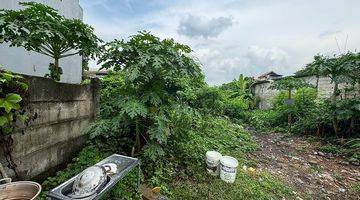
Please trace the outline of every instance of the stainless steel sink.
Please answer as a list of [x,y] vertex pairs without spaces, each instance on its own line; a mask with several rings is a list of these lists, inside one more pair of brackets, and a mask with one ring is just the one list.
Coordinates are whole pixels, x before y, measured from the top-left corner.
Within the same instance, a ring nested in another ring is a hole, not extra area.
[[[97,192],[90,196],[80,199],[82,200],[93,200],[98,199],[107,192],[119,181],[124,177],[132,170],[138,165],[138,176],[137,185],[139,188],[140,180],[140,162],[138,159],[117,154],[113,154],[95,165],[101,166],[108,163],[114,163],[117,165],[117,169],[116,173],[107,175],[107,180],[105,185]],[[70,200],[75,198],[70,198],[74,182],[78,175],[76,175],[67,181],[53,189],[47,193],[47,199],[52,200]],[[77,200],[81,198],[76,198]]]

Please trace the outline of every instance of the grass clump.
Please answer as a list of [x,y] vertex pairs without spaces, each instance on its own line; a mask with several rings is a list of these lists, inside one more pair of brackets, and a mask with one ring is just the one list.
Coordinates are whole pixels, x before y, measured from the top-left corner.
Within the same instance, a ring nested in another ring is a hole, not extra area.
[[236,180],[233,184],[229,184],[224,182],[218,178],[203,174],[207,179],[203,181],[189,181],[189,180],[181,182],[176,186],[173,192],[173,199],[208,199],[212,199],[216,200],[220,199],[233,200],[240,200],[244,199],[249,200],[257,200],[280,199],[287,198],[292,196],[292,190],[279,181],[273,178],[269,175],[265,173],[260,173],[256,174],[242,171],[238,171],[237,175]]

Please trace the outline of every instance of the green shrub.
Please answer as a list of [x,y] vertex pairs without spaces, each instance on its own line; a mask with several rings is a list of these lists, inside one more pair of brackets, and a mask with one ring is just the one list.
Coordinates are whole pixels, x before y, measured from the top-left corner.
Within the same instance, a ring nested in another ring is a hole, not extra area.
[[351,190],[356,193],[360,194],[360,183],[357,183],[351,186]]
[[251,94],[246,91],[244,92],[239,92],[235,90],[237,88],[229,87],[215,87],[217,86],[211,87],[207,86],[200,89],[196,94],[196,100],[192,106],[198,109],[202,112],[206,114],[210,114],[218,116],[224,116],[224,115],[228,116],[231,120],[236,121],[241,120],[245,118],[245,112],[252,108],[252,104],[253,102]]
[[299,109],[300,111],[300,108],[304,109],[300,112],[302,113],[297,112],[296,119],[292,127],[292,132],[294,133],[309,134],[315,134],[315,133],[319,136],[325,134],[322,132],[325,132],[331,124],[331,114],[330,105],[325,101],[320,101],[322,100],[318,101],[315,101],[307,106],[305,108],[306,104],[302,105]]
[[193,107],[195,107],[201,111],[201,112],[218,116],[225,114],[225,110],[227,101],[227,98],[224,92],[224,91],[217,87],[211,87],[207,86],[198,90],[197,94],[196,95],[196,100],[193,105]]
[[283,199],[290,199],[293,197],[292,190],[279,181],[275,179],[271,178],[271,176],[267,174],[253,174],[245,172],[238,170],[236,180],[233,184],[229,184],[224,182],[218,178],[210,177],[203,173],[202,175],[207,177],[206,180],[196,182],[192,181],[188,181],[182,182],[175,186],[172,196],[172,199],[180,199],[178,200],[187,199],[216,199],[237,200],[241,199],[254,200]]
[[319,147],[318,146],[318,150],[323,151],[321,152],[329,153],[338,154],[339,152],[339,147],[335,145],[329,144],[325,144],[327,145],[323,145]]
[[[20,124],[19,121],[23,124],[27,125],[31,118],[28,114],[25,108],[28,104],[27,100],[28,94],[28,85],[24,79],[21,75],[15,74],[9,71],[4,71],[0,69],[0,136],[1,140],[5,139],[5,136],[11,134],[14,130],[16,126]],[[12,143],[12,140],[8,143]]]
[[174,115],[174,124],[176,124],[174,132],[175,134],[173,138],[170,142],[171,146],[169,153],[177,159],[181,165],[186,167],[190,175],[197,174],[193,172],[202,171],[204,163],[204,156],[206,151],[213,150],[219,151],[223,154],[231,155],[235,156],[236,154],[240,159],[244,152],[245,153],[256,149],[256,145],[251,138],[249,134],[244,131],[242,127],[236,124],[232,123],[229,119],[221,117],[214,117],[210,115],[192,117],[191,121],[185,122],[183,120],[188,113],[184,113]]
[[247,113],[246,121],[253,127],[258,130],[263,131],[268,131],[275,127],[279,125],[279,122],[283,123],[283,121],[278,119],[279,118],[278,114],[275,110],[269,109],[271,110],[257,110],[251,111]]

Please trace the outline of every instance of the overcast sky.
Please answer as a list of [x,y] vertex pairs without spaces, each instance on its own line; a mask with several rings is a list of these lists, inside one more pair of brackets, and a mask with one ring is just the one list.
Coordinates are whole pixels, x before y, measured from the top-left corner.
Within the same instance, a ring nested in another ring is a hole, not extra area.
[[103,40],[107,41],[117,38],[126,38],[140,30],[147,30],[161,38],[173,38],[178,42],[191,46],[193,53],[200,61],[208,83],[214,86],[237,78],[240,73],[250,76],[257,76],[263,72],[272,71],[282,74],[288,75],[293,73],[311,61],[313,56],[318,53],[327,54],[339,53],[339,46],[341,51],[348,50],[354,51],[360,47],[360,0],[238,0],[124,0],[80,0],[84,13],[84,21],[94,27],[96,32]]

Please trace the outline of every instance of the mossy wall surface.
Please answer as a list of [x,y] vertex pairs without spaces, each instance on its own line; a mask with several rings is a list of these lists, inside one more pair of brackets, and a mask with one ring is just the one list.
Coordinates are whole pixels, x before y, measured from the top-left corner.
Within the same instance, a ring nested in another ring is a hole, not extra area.
[[[69,160],[83,147],[86,139],[82,131],[96,116],[99,106],[99,83],[98,79],[92,79],[91,84],[85,85],[59,83],[49,79],[30,76],[26,78],[29,84],[29,104],[27,108],[30,114],[37,113],[38,117],[27,126],[19,126],[13,135],[12,156],[13,160],[17,166],[16,169],[21,179],[29,179]],[[7,166],[3,156],[0,152],[0,161]],[[7,168],[10,175],[14,175],[14,171]]]

